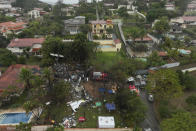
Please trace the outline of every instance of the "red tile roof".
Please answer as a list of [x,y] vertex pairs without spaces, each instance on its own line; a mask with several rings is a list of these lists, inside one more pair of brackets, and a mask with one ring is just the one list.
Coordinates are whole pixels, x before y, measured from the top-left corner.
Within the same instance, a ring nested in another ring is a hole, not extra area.
[[196,19],[196,16],[184,16],[181,18],[185,21],[194,21],[195,23]]
[[188,4],[187,8],[189,9],[196,8],[196,4]]
[[6,22],[0,23],[0,27],[4,26],[9,27],[13,27],[25,25],[27,24],[23,22],[16,22],[8,21],[10,22]]
[[167,52],[159,52],[158,55],[163,57],[166,56],[167,56]]
[[106,21],[102,20],[98,20],[94,21],[90,21],[91,24],[106,24]]
[[148,37],[150,36],[145,36],[143,39],[143,40],[140,38],[136,38],[135,41],[152,41],[152,38]]
[[114,42],[116,44],[120,43],[122,42],[118,39],[115,39]]
[[12,40],[10,44],[9,43],[8,47],[32,47],[34,43],[35,44],[42,44],[44,42],[45,38],[26,38],[22,39],[16,39]]
[[0,23],[0,30],[3,34],[4,33],[8,31],[16,31],[21,30],[25,28],[26,23],[22,22],[13,22],[12,21],[8,22]]
[[19,88],[23,88],[24,85],[19,81],[19,74],[22,68],[26,68],[31,69],[36,68],[34,69],[40,70],[39,66],[33,66],[27,65],[15,64],[17,65],[13,65],[8,68],[3,74],[0,78],[0,92],[1,92],[10,86],[15,86]]
[[112,20],[105,20],[107,21],[101,20],[98,20],[94,21],[90,21],[91,24],[112,24]]
[[112,24],[112,20],[107,20],[106,23],[108,24]]

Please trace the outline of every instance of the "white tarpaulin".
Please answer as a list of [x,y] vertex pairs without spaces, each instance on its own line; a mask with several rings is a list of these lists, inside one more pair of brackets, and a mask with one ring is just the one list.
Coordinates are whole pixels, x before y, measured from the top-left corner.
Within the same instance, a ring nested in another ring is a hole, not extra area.
[[85,100],[78,100],[80,101],[70,102],[69,103],[73,111],[76,112],[76,109],[79,108],[80,104],[85,102]]
[[112,116],[99,116],[98,119],[98,124],[99,128],[115,128],[115,124],[114,117]]

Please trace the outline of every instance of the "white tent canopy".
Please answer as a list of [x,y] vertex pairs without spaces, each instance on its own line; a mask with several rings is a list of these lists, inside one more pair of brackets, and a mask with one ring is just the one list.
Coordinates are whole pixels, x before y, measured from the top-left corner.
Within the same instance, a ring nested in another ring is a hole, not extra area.
[[115,124],[114,117],[112,116],[99,116],[98,119],[98,127],[101,128],[115,128]]

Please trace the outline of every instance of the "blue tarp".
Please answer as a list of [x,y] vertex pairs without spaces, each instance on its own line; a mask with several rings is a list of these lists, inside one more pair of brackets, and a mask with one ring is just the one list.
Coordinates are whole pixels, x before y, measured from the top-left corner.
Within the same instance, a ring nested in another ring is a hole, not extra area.
[[107,109],[107,110],[111,111],[109,110],[115,110],[116,109],[115,104],[111,103],[106,103],[105,106]]
[[99,88],[99,92],[105,92],[107,90],[104,88]]
[[114,92],[112,90],[108,90],[108,93],[111,94]]

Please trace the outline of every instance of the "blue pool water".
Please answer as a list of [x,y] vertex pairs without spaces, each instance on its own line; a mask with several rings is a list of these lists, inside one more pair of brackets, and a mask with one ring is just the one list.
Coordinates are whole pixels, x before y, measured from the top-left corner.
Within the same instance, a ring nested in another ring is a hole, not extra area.
[[113,48],[113,46],[107,45],[101,45],[103,46],[99,46],[99,48]]
[[4,113],[6,114],[1,114],[0,117],[0,124],[17,124],[21,122],[24,123],[28,123],[29,120],[32,114],[33,113],[27,113],[29,114],[23,113]]

